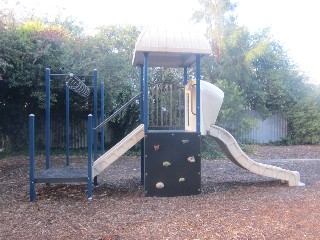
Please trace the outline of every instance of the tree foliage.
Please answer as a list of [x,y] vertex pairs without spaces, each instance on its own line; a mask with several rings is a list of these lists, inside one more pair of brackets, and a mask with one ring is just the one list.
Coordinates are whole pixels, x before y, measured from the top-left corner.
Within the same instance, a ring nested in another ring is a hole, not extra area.
[[298,102],[288,111],[289,121],[290,127],[292,131],[290,137],[292,142],[298,144],[319,144],[320,140],[320,90],[318,86],[311,91],[303,98]]
[[[104,82],[106,86],[106,115],[110,115],[113,111],[130,99],[138,91],[137,83],[138,75],[137,70],[131,66],[131,56],[134,43],[139,31],[136,27],[126,27],[110,26],[101,28],[96,36],[81,35],[81,27],[73,25],[69,18],[64,21],[57,19],[53,22],[49,22],[38,19],[31,19],[18,23],[12,24],[3,17],[1,21],[0,36],[0,80],[1,87],[0,98],[0,124],[1,138],[7,137],[12,149],[23,149],[27,140],[27,118],[30,113],[36,114],[38,123],[44,118],[45,98],[45,68],[49,67],[52,73],[74,73],[78,75],[93,75],[94,68],[99,70],[99,82]],[[65,121],[65,78],[57,77],[51,77],[51,107],[52,117],[59,121]],[[92,95],[88,98],[83,98],[71,93],[70,100],[70,110],[73,120],[85,119],[87,115],[93,111],[93,102]],[[133,106],[112,122],[111,127],[119,130],[113,132],[117,133],[116,140],[132,128],[132,123],[138,119],[137,107]],[[86,77],[86,84],[92,86],[93,77]]]
[[[237,108],[246,108],[258,111],[264,117],[266,117],[275,111],[285,114],[294,106],[303,99],[310,90],[306,76],[300,73],[298,68],[291,60],[279,42],[275,41],[271,36],[269,29],[263,29],[258,32],[250,33],[246,27],[237,25],[235,13],[236,4],[229,0],[199,0],[201,7],[194,15],[194,20],[199,21],[204,20],[207,25],[207,36],[211,44],[213,55],[207,58],[203,65],[203,71],[204,77],[215,83],[221,79],[225,79],[224,86],[238,86],[238,90],[232,87],[230,88],[238,92],[244,100],[243,106],[223,105],[221,112],[237,112]],[[238,117],[235,115],[231,117],[239,123],[238,127],[242,128],[241,117],[241,113]],[[228,122],[227,114],[222,121]],[[227,93],[224,101],[228,101],[228,97]],[[294,115],[291,114],[288,121]],[[225,87],[224,91],[229,91]]]

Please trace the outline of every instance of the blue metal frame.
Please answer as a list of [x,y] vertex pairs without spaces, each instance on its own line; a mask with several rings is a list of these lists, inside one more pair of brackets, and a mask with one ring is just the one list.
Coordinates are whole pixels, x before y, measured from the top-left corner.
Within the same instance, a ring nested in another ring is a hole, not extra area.
[[[49,68],[46,68],[45,78],[46,84],[46,97],[45,101],[46,107],[46,120],[45,133],[46,155],[46,169],[50,169],[50,148],[51,142],[50,129],[51,125],[50,120],[50,76],[67,76],[70,74],[51,74]],[[34,127],[35,117],[32,113],[29,116],[29,153],[30,163],[29,170],[30,192],[30,201],[32,202],[36,200],[35,183],[35,166],[34,151],[35,147],[34,140],[35,136],[34,132],[35,126]],[[92,127],[93,123],[91,113],[88,116],[88,132],[87,136],[88,148],[88,189],[87,196],[88,194],[88,199],[92,199],[92,142],[93,138],[92,133]],[[70,83],[66,82],[66,165],[69,166],[70,165],[69,152],[70,144],[69,133],[70,108],[69,105],[70,100],[69,93],[69,84]],[[94,123],[97,127],[98,118],[97,120],[97,78],[98,76],[96,68],[94,72]],[[101,118],[104,119],[104,86],[102,82],[101,87]],[[95,151],[95,157],[97,157],[97,131],[94,135]],[[102,132],[101,141],[104,142],[104,136]],[[102,144],[102,150],[104,153],[104,147]],[[96,183],[96,177],[95,180]]]
[[[93,126],[94,128],[97,127],[98,123],[98,117],[97,119],[98,114],[97,105],[98,100],[97,85],[97,71],[98,70],[94,69],[93,90],[94,88],[94,109],[93,122]],[[97,145],[98,135],[96,130],[93,137],[94,139],[94,160],[98,159],[97,158]]]
[[46,150],[46,169],[49,169],[50,167],[50,142],[51,138],[50,133],[50,69],[48,68],[46,68],[46,127],[45,132],[46,140],[45,138]]
[[144,54],[144,84],[143,105],[143,109],[144,129],[145,135],[148,131],[148,124],[149,126],[148,117],[148,53],[146,52],[142,53]]
[[183,80],[183,84],[186,85],[187,85],[188,81],[187,71],[187,67],[185,65],[184,69],[184,73],[183,78],[184,76]]
[[[97,120],[98,112],[97,108],[98,102],[98,96],[97,89],[98,85],[97,81],[98,75],[97,69],[94,69],[93,83],[94,95],[94,107],[93,122],[93,126],[94,128],[98,126],[98,118]],[[94,161],[98,158],[97,147],[98,136],[98,132],[96,131],[95,130],[93,134],[93,138],[94,154],[93,152],[94,157]],[[94,185],[97,186],[98,184],[97,175],[94,179]]]
[[[144,185],[144,171],[145,173],[144,166],[144,138],[143,138],[140,143],[141,152],[141,185]],[[144,105],[143,100],[144,96],[142,93],[140,96],[140,123],[143,124],[144,122],[144,113],[143,109]],[[140,69],[140,92],[143,92],[144,90],[144,84],[143,80],[144,74],[143,67],[141,64]]]
[[92,114],[89,114],[88,117],[88,126],[87,133],[88,151],[88,161],[87,165],[88,169],[88,173],[87,192],[87,196],[90,201],[92,198]]
[[200,132],[200,56],[198,53],[196,56],[196,132]]
[[69,84],[70,83],[66,82],[66,166],[70,166],[69,150],[70,146],[69,141],[70,136],[69,133],[69,126],[70,116],[70,112],[69,107],[70,109],[69,102]]
[[29,191],[30,198],[30,202],[32,202],[36,200],[35,185],[35,172],[34,174],[35,166],[35,162],[34,155],[35,150],[34,143],[34,134],[35,120],[35,116],[34,114],[30,114],[29,117],[29,159],[30,163],[29,170],[29,176],[30,188],[29,186],[30,192]]
[[[100,91],[101,89],[101,114],[100,112],[101,116],[101,122],[105,121],[104,120],[104,84],[105,83],[101,82]],[[105,153],[104,144],[105,137],[104,136],[104,127],[102,127],[101,130],[101,154],[104,154]]]

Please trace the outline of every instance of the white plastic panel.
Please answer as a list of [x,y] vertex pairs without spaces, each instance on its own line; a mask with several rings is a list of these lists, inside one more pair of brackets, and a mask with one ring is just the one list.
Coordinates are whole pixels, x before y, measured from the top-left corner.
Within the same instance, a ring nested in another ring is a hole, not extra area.
[[[211,125],[215,123],[223,101],[224,95],[223,91],[216,86],[208,82],[200,80],[200,121],[201,135],[206,135],[209,130]],[[185,88],[185,106],[187,106],[185,119],[186,119],[185,129],[189,131],[196,131],[196,114],[195,116],[196,110],[196,80],[189,80],[189,81]]]

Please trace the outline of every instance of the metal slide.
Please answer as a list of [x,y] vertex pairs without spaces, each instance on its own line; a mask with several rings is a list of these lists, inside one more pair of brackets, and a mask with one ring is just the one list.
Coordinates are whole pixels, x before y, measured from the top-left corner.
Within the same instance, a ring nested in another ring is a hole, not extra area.
[[145,125],[141,124],[113,147],[108,151],[97,159],[93,164],[93,177],[94,177],[100,174],[103,170],[109,166],[126,152],[137,143],[144,137],[144,126]]
[[224,129],[214,125],[211,125],[207,134],[213,137],[214,139],[219,145],[228,158],[232,161],[237,165],[254,173],[260,175],[273,178],[279,179],[288,182],[289,186],[304,186],[304,184],[300,182],[300,176],[299,172],[286,170],[279,167],[269,165],[256,162],[251,159],[242,151],[237,142],[234,138],[229,132]]

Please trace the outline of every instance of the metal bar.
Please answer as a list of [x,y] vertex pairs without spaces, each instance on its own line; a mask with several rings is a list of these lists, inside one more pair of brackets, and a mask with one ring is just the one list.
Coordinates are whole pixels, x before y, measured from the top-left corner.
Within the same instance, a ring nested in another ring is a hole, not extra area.
[[159,92],[160,92],[159,88],[159,84],[157,84],[156,87],[156,104],[155,108],[156,114],[156,126],[159,126],[159,111],[160,107],[159,106]]
[[69,124],[70,119],[69,104],[69,84],[70,83],[66,82],[66,166],[70,166],[69,149],[70,146],[69,142],[70,138],[69,133]]
[[[97,83],[98,85],[97,81],[98,75],[97,69],[94,69],[93,83],[94,95],[94,108],[93,123],[93,127],[96,127],[98,124],[98,117],[97,108],[98,102]],[[94,131],[93,135],[94,149],[94,161],[98,158],[97,147],[98,135],[97,131]],[[97,178],[98,177],[94,177],[94,185],[96,186],[98,185]]]
[[30,163],[29,170],[29,174],[30,188],[29,192],[30,198],[30,202],[32,202],[36,200],[35,183],[35,168],[34,149],[34,122],[35,116],[34,114],[30,114],[29,117],[29,159]]
[[88,179],[87,186],[88,184],[87,196],[90,201],[92,198],[92,114],[89,114],[88,117],[87,142],[88,140],[88,161],[87,165],[88,171]]
[[173,90],[172,85],[169,85],[170,97],[170,121],[169,119],[170,123],[170,127],[174,126],[173,125]]
[[143,121],[143,114],[144,116],[143,108],[144,104],[143,106],[143,100],[144,96],[141,93],[142,93],[144,88],[143,79],[143,65],[141,65],[140,67],[140,95],[139,93],[140,97],[140,122],[142,125]]
[[46,137],[45,143],[46,141],[46,169],[49,169],[50,167],[50,138],[51,140],[50,131],[50,69],[48,68],[46,68],[46,129],[45,133]]
[[147,133],[148,131],[148,124],[149,126],[148,119],[148,53],[146,52],[144,52],[144,132]]
[[200,132],[200,56],[198,53],[196,56],[196,132]]
[[[98,99],[97,88],[97,71],[98,70],[94,69],[94,84],[93,82],[94,90],[94,109],[93,122],[93,126],[94,128],[97,127],[98,123],[98,118],[97,120],[98,115],[97,110]],[[94,160],[98,159],[97,158],[97,132],[94,132],[94,137],[93,135],[94,141]]]
[[[144,88],[143,81],[143,67],[141,64],[140,69],[140,123],[142,124],[144,119],[144,115],[143,108],[144,104],[143,103],[143,97],[144,97],[142,93]],[[144,176],[145,172],[144,167],[144,138],[143,138],[140,143],[141,152],[141,185],[144,185]]]
[[163,103],[164,101],[163,92],[165,92],[165,90],[161,89],[166,86],[161,85],[160,89],[159,87],[160,104],[160,108],[159,106],[160,112],[160,123],[162,128],[164,123],[163,118]]
[[50,74],[50,76],[71,76],[69,75],[73,73],[69,73],[67,74]]
[[110,116],[98,125],[97,127],[93,128],[93,130],[98,130],[103,127],[106,123],[110,121],[115,117],[120,114],[120,113],[123,109],[127,107],[131,104],[136,100],[138,99],[138,97],[143,93],[140,93],[138,94],[122,106]]
[[[101,88],[100,86],[101,94],[101,122],[105,121],[104,120],[104,84],[105,83],[101,82]],[[105,151],[104,146],[104,139],[105,141],[104,132],[104,127],[102,127],[101,132],[101,154],[103,155]]]
[[186,85],[187,85],[188,81],[187,71],[187,67],[185,65],[184,69],[184,73],[183,84]]

